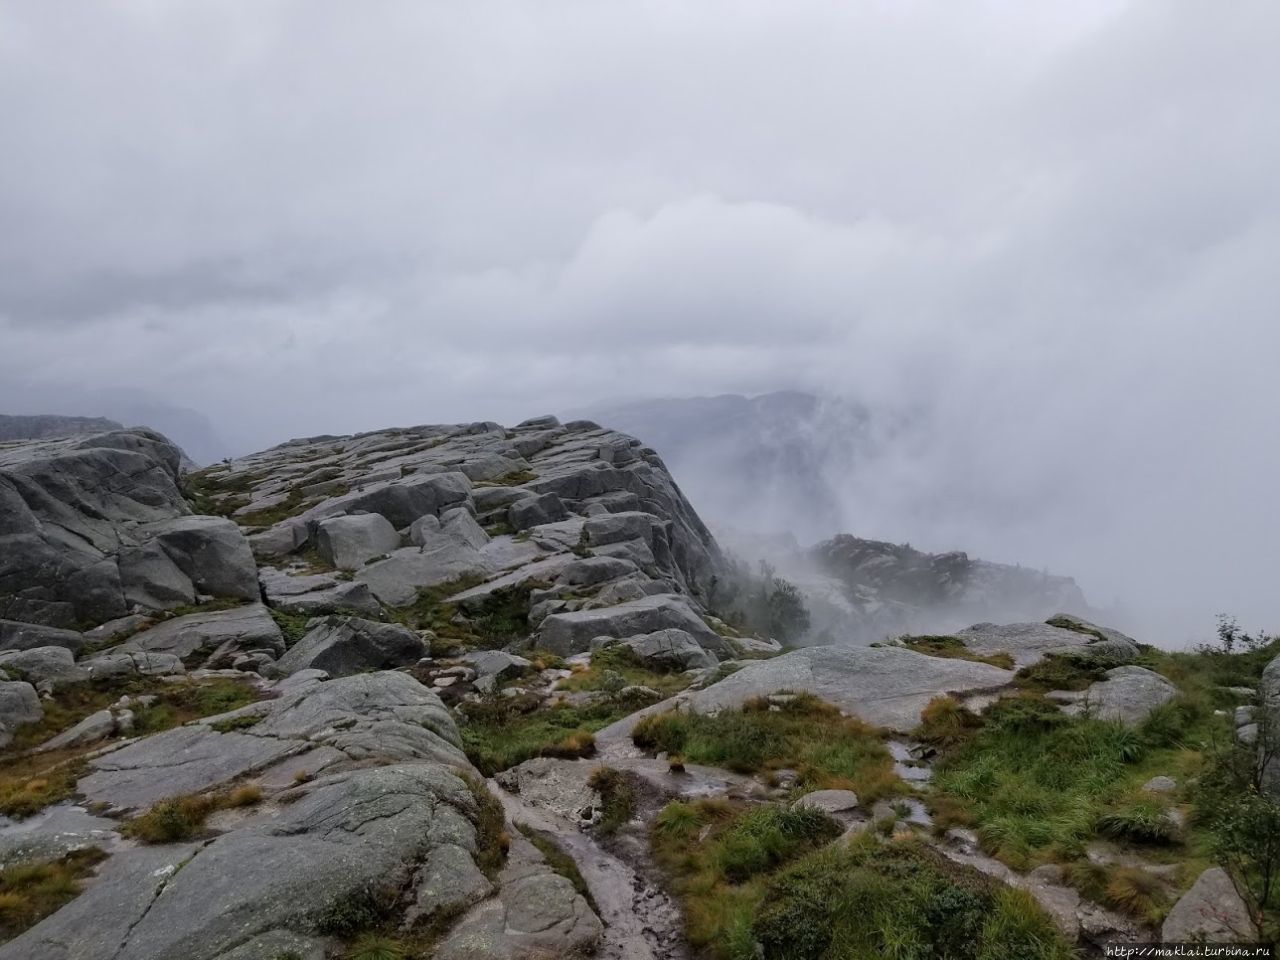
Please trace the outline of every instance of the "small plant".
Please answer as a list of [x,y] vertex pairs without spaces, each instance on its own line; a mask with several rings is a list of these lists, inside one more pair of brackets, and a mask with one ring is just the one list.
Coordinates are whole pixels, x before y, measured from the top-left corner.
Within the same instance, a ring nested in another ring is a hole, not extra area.
[[633,817],[635,809],[635,793],[628,775],[613,768],[601,767],[594,771],[588,779],[588,785],[601,795],[602,816],[597,826],[598,831],[607,834],[615,832]]
[[228,809],[239,808],[256,805],[262,800],[262,789],[256,785],[245,785],[234,789],[227,795],[222,805]]
[[195,838],[203,833],[206,818],[219,806],[212,797],[197,795],[188,795],[158,802],[146,813],[132,819],[123,826],[121,832],[146,844],[159,844],[179,842]]
[[477,850],[475,863],[484,874],[492,879],[504,863],[510,846],[510,837],[506,832],[505,816],[501,803],[488,789],[484,782],[470,775],[463,775],[462,779],[476,802],[477,812],[475,821]]
[[106,854],[95,848],[73,852],[59,859],[17,864],[0,869],[0,942],[11,939],[63,906],[79,893],[81,881],[90,875],[96,865],[106,858]]
[[358,936],[344,956],[349,960],[405,960],[409,955],[407,948],[397,940],[374,933],[363,933]]
[[1097,823],[1097,830],[1101,835],[1118,840],[1125,840],[1140,844],[1167,845],[1177,842],[1178,832],[1176,825],[1168,815],[1161,801],[1149,798],[1135,798],[1100,817]]

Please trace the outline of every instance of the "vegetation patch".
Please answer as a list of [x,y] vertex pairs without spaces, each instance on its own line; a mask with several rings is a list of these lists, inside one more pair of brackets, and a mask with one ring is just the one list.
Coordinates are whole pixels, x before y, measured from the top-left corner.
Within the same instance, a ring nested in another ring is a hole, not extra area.
[[122,834],[136,839],[145,844],[160,844],[180,842],[201,837],[206,834],[205,824],[208,817],[217,811],[255,805],[263,799],[261,789],[254,785],[246,785],[214,794],[193,794],[176,797],[157,803],[147,812],[125,822],[121,829]]
[[307,624],[311,618],[309,614],[285,611],[270,607],[270,615],[280,629],[283,636],[286,648],[290,648],[303,638],[308,631]]
[[1105,671],[1119,665],[1120,661],[1103,657],[1094,657],[1079,653],[1068,655],[1050,654],[1033,664],[1019,670],[1014,678],[1014,685],[1026,691],[1045,692],[1053,690],[1080,691],[1094,683],[1106,679]]
[[413,629],[429,629],[442,639],[455,641],[460,646],[482,649],[496,649],[527,638],[531,631],[528,620],[529,596],[532,590],[548,587],[547,582],[529,581],[507,590],[498,590],[462,611],[457,604],[448,602],[448,598],[486,582],[484,576],[476,575],[462,577],[441,585],[421,590],[414,604],[391,612],[393,619]]
[[588,785],[601,796],[602,816],[596,827],[599,832],[607,834],[614,833],[632,819],[635,813],[636,802],[635,791],[630,778],[626,773],[609,767],[600,767],[589,776]]
[[990,655],[982,655],[970,650],[959,637],[944,635],[922,635],[902,638],[902,644],[911,650],[940,658],[960,659],[992,665],[1004,669],[1013,669],[1015,665],[1013,657],[1007,653],[998,653]]
[[95,848],[72,852],[63,858],[13,865],[0,869],[0,942],[5,942],[17,936],[76,897],[80,891],[82,882],[107,855]]
[[81,758],[99,748],[98,744],[39,753],[32,752],[35,747],[116,702],[123,695],[155,697],[153,702],[145,706],[135,699],[132,735],[146,735],[166,730],[192,720],[224,713],[260,699],[256,689],[238,680],[219,678],[197,683],[166,683],[154,678],[134,678],[126,680],[94,681],[62,687],[53,698],[43,701],[44,716],[41,721],[18,728],[6,758],[0,761],[0,814],[20,819],[31,816],[50,805],[74,797],[76,781],[85,773]]
[[475,820],[477,849],[475,859],[477,867],[492,880],[505,862],[511,839],[505,830],[505,816],[501,803],[488,789],[484,782],[472,776],[463,774],[462,778],[477,803],[477,815]]
[[654,690],[666,698],[686,689],[693,680],[682,671],[663,671],[652,668],[628,646],[615,643],[598,649],[592,654],[590,666],[562,682],[559,688],[569,691],[601,691],[616,693],[626,686],[643,686]]
[[85,774],[85,765],[82,760],[84,749],[71,749],[21,757],[4,761],[0,766],[0,814],[19,820],[32,816],[49,806],[74,796],[78,779]]
[[923,732],[944,746],[943,760],[935,767],[933,807],[939,829],[957,823],[975,825],[984,848],[1016,869],[1026,869],[1040,863],[1078,859],[1091,839],[1103,837],[1145,844],[1175,843],[1176,834],[1162,799],[1138,794],[1141,784],[1155,774],[1193,772],[1200,758],[1194,744],[1227,732],[1208,710],[1158,716],[1135,732],[1116,723],[1064,715],[1055,704],[1034,694],[998,700],[978,720],[940,705],[926,721]]
[[[762,906],[749,928],[767,958],[786,960],[824,960],[829,957],[856,960],[887,957],[974,960],[1017,957],[1021,960],[1069,960],[1074,954],[1051,920],[1025,891],[1012,889],[975,871],[949,861],[918,840],[886,841],[866,832],[847,844],[836,844],[804,858],[774,877],[763,891]],[[733,960],[749,955],[731,953]]]
[[879,731],[855,718],[845,717],[835,708],[808,694],[795,694],[775,703],[765,698],[750,701],[739,711],[725,710],[714,716],[680,712],[661,713],[642,718],[633,731],[633,741],[643,749],[681,755],[687,762],[724,767],[738,773],[764,773],[783,768],[798,770],[798,785],[805,790],[838,788],[854,790],[867,803],[904,789],[893,770],[893,762]]

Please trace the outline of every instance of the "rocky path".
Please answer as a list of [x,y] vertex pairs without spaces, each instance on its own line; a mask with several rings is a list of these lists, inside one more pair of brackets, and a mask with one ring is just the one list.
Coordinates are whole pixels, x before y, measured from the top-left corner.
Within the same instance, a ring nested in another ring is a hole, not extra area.
[[490,780],[491,789],[500,797],[509,820],[551,836],[560,848],[572,858],[589,889],[606,929],[597,955],[603,960],[682,960],[691,956],[683,939],[680,909],[666,893],[646,881],[624,861],[603,849],[594,839],[560,816],[508,792],[495,782]]

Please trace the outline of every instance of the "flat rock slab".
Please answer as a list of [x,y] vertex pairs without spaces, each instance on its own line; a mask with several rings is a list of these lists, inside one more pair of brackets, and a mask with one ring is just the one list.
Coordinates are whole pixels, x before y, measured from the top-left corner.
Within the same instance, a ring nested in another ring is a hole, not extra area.
[[634,714],[596,734],[598,743],[628,735],[639,717],[679,707],[701,712],[740,708],[748,699],[783,692],[808,692],[870,724],[905,733],[918,725],[923,708],[935,697],[947,694],[963,695],[1003,687],[1013,679],[1013,672],[971,661],[933,657],[896,647],[815,646],[797,650],[770,660],[754,662],[705,689],[681,695]]
[[589,650],[593,639],[600,637],[626,638],[672,628],[686,631],[703,649],[727,656],[732,655],[731,647],[726,640],[709,627],[681,595],[661,594],[606,607],[553,614],[547,617],[541,625],[537,645],[561,656],[568,656]]
[[[339,751],[349,761],[433,760],[468,769],[453,719],[437,696],[405,673],[382,671],[305,685],[274,700],[264,701],[143,739],[92,761],[93,772],[80,780],[78,789],[89,801],[104,802],[118,809],[143,809],[162,799],[217,787],[323,746]],[[213,726],[231,718],[242,721],[235,731],[220,733]]]
[[194,654],[211,652],[229,641],[241,649],[265,648],[284,653],[284,640],[279,628],[264,605],[257,603],[227,610],[196,613],[166,621],[135,635],[115,649],[122,651],[147,651],[173,654],[184,660]]
[[90,802],[107,804],[115,810],[142,810],[165,798],[209,789],[231,781],[249,772],[260,769],[304,748],[302,743],[248,736],[238,732],[220,733],[210,727],[197,725],[178,728],[152,736],[91,761],[93,772],[79,781],[78,790]]
[[0,818],[0,867],[6,867],[13,864],[58,858],[74,851],[95,847],[109,849],[119,843],[118,822],[91,815],[83,807],[67,804],[57,804],[21,821]]
[[1161,938],[1167,942],[1203,941],[1216,943],[1254,940],[1255,933],[1247,908],[1225,871],[1216,867],[1203,872],[1189,891],[1179,899],[1166,916],[1161,931]]
[[956,635],[971,651],[986,656],[1002,653],[1010,654],[1019,667],[1030,665],[1040,660],[1047,654],[1078,650],[1087,647],[1095,638],[1088,635],[1042,623],[1017,623],[1009,624],[979,623],[960,631]]
[[478,551],[463,542],[450,539],[432,549],[404,548],[392,552],[388,557],[365,566],[355,576],[355,581],[366,585],[379,601],[391,607],[406,606],[413,603],[421,589],[446,583],[464,576],[486,576],[492,572],[489,564]]
[[435,763],[417,763],[354,771],[305,785],[274,819],[237,829],[205,844],[136,848],[115,856],[105,865],[102,878],[67,906],[0,949],[0,960],[48,957],[66,960],[211,960],[226,956],[271,932],[290,931],[302,937],[318,934],[323,916],[357,902],[362,893],[393,878],[409,880],[412,865],[426,859],[434,849],[448,844],[470,854],[476,850],[476,802],[459,776]]

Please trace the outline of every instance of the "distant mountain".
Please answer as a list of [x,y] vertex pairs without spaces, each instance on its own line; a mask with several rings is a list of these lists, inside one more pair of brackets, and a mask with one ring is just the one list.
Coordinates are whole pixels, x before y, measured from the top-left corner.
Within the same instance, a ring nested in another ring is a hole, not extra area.
[[853,536],[859,505],[850,499],[851,479],[860,472],[882,470],[905,424],[891,422],[850,401],[790,391],[751,397],[732,395],[699,398],[650,400],[604,406],[583,413],[638,437],[658,452],[681,487],[730,553],[752,564],[764,559],[803,589],[813,614],[809,642],[833,638],[866,642],[905,632],[946,632],[981,621],[1039,620],[1062,611],[1087,615],[1092,612],[1075,580],[1024,567],[975,559],[960,551],[931,554],[898,544]]
[[[140,390],[129,388],[106,389],[50,387],[0,383],[0,410],[44,410],[40,417],[52,416],[67,420],[104,420],[110,426],[89,428],[82,432],[94,433],[126,426],[146,426],[162,434],[175,443],[197,464],[207,465],[228,457],[233,452],[206,416],[194,410],[174,405]],[[40,419],[20,415],[21,420]]]
[[84,417],[53,415],[0,415],[0,442],[23,440],[48,439],[101,433],[122,429],[122,425],[115,421],[100,417]]

